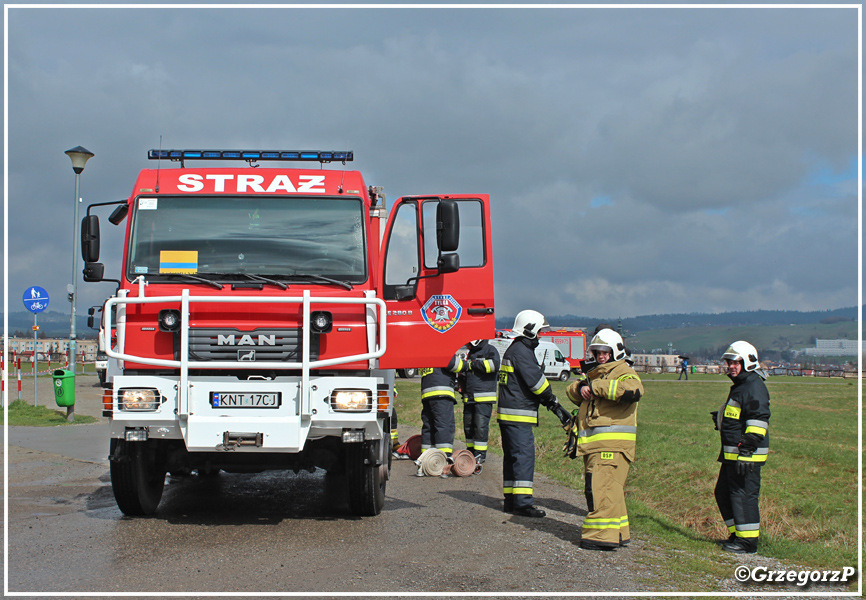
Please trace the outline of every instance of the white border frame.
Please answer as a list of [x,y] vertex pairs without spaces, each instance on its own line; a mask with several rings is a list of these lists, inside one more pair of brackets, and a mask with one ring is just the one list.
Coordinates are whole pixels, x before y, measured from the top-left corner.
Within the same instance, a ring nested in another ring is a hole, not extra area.
[[[254,8],[377,9],[545,9],[604,8],[610,9],[701,8],[785,8],[857,9],[858,22],[858,319],[858,343],[863,343],[863,255],[862,236],[863,214],[863,158],[862,81],[863,59],[862,34],[862,4],[840,4],[4,4],[4,263],[4,347],[8,346],[8,197],[8,124],[8,56],[8,9],[31,8],[77,9],[86,8]],[[440,593],[412,592],[376,593],[344,592],[276,592],[234,593],[173,592],[169,593],[147,592],[108,593],[104,592],[8,592],[9,567],[8,504],[9,476],[8,451],[8,364],[4,361],[2,372],[4,391],[4,509],[4,595],[8,597],[231,597],[506,597],[755,597],[855,597],[863,594],[863,461],[862,442],[863,424],[862,389],[863,356],[861,351],[858,361],[858,442],[860,450],[858,454],[858,584],[856,592],[752,592],[732,593],[710,592],[613,592],[569,593],[478,593],[460,592]]]

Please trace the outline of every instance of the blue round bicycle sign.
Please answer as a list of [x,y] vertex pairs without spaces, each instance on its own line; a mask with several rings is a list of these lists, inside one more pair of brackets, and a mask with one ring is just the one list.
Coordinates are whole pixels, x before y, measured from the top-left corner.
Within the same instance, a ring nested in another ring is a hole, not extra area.
[[43,312],[49,305],[49,297],[46,290],[37,286],[32,286],[25,291],[23,298],[23,302],[28,311],[35,313]]

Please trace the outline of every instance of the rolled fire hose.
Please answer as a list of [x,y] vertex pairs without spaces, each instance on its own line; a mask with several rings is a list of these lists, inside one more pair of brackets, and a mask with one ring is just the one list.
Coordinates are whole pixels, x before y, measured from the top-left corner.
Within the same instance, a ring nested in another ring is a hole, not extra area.
[[437,477],[443,474],[448,463],[447,455],[442,450],[436,449],[430,449],[423,452],[419,458],[415,461],[418,467],[417,476],[432,476]]
[[452,457],[452,464],[450,469],[450,473],[460,477],[464,477],[481,472],[482,465],[477,464],[473,453],[468,450],[463,449],[455,451]]
[[403,444],[397,449],[399,453],[408,455],[411,460],[416,460],[422,455],[421,441],[421,437],[418,433],[409,437],[404,444]]

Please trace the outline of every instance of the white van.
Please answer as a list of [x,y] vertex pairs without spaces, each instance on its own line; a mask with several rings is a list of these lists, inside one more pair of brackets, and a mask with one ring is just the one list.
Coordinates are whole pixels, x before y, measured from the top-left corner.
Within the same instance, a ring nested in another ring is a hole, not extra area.
[[[571,366],[559,349],[555,344],[549,341],[541,340],[535,350],[535,354],[539,364],[543,366],[545,377],[558,379],[561,381],[567,381],[571,373]],[[501,357],[513,340],[508,338],[495,338],[488,342],[499,351]]]

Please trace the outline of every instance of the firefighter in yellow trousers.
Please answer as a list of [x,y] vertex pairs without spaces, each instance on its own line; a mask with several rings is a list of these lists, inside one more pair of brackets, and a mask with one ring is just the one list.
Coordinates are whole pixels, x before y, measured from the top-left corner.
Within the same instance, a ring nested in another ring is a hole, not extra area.
[[571,434],[575,443],[571,444],[571,457],[584,456],[585,495],[589,511],[582,525],[580,548],[591,550],[612,550],[630,543],[630,531],[624,495],[624,487],[630,466],[635,457],[637,403],[644,393],[643,385],[635,372],[626,362],[627,353],[620,335],[611,329],[602,329],[593,338],[589,347],[598,364],[586,373],[586,379],[571,384],[567,389],[567,397],[580,407]]

